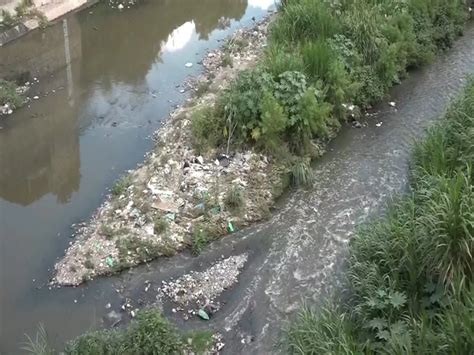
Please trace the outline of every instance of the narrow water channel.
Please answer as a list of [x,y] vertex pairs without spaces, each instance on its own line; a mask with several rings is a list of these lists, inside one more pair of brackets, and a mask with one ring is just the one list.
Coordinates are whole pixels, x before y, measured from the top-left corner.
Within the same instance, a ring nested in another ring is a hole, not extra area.
[[[254,18],[262,18],[274,4],[273,0],[148,0],[123,11],[112,10],[103,3],[67,17],[43,31],[32,32],[19,40],[0,48],[0,77],[28,74],[34,83],[30,96],[39,98],[0,122],[0,354],[17,354],[25,333],[33,334],[41,321],[50,335],[53,345],[60,346],[64,341],[101,324],[105,304],[116,297],[114,285],[116,279],[101,280],[79,288],[49,290],[46,285],[51,275],[50,269],[71,240],[71,225],[87,219],[100,204],[112,182],[124,172],[142,161],[144,153],[152,147],[151,135],[174,106],[182,102],[189,93],[180,93],[186,76],[200,72],[199,62],[206,50],[217,47],[220,41],[237,28],[251,24]],[[194,63],[191,69],[184,66],[187,62]]]

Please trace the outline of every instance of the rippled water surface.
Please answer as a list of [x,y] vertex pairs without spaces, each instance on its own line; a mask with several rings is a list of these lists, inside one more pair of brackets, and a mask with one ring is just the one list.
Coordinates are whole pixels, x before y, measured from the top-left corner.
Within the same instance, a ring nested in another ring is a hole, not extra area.
[[[143,292],[143,282],[147,279],[158,285],[164,278],[177,277],[191,270],[204,268],[220,257],[247,252],[249,259],[237,285],[224,293],[220,300],[226,304],[215,316],[209,325],[224,334],[226,345],[224,353],[264,354],[273,352],[285,321],[295,314],[303,299],[317,304],[341,283],[344,258],[347,254],[347,244],[354,232],[355,227],[371,215],[375,216],[382,211],[390,197],[407,189],[407,168],[410,150],[414,141],[423,136],[424,130],[438,120],[446,108],[450,99],[458,94],[468,75],[474,72],[474,28],[471,24],[452,49],[438,57],[432,64],[410,74],[409,78],[392,90],[389,98],[374,108],[375,115],[367,118],[367,126],[359,129],[346,127],[330,145],[328,153],[314,165],[315,183],[311,189],[297,191],[282,199],[280,208],[268,222],[223,239],[198,258],[191,258],[185,255],[155,262],[151,267],[137,269],[126,277],[128,293],[136,299],[149,297]],[[165,305],[165,313],[185,329],[204,327],[200,320],[184,322]],[[390,107],[388,101],[396,101],[396,108]]]

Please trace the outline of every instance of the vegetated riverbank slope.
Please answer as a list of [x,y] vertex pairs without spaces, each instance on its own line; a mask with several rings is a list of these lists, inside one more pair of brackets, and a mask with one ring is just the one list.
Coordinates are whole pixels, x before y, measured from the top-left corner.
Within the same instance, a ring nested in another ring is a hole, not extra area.
[[474,347],[474,177],[472,169],[474,160],[474,81],[471,77],[461,97],[453,102],[441,123],[428,131],[428,136],[414,147],[410,172],[410,193],[401,196],[392,203],[387,215],[364,226],[351,241],[348,274],[349,288],[351,295],[347,303],[336,302],[319,311],[304,309],[288,332],[288,353],[326,353],[349,354],[372,353],[411,354],[471,354]]
[[310,161],[320,155],[325,142],[333,136],[348,117],[355,120],[362,110],[384,97],[388,89],[406,75],[406,68],[420,65],[432,58],[437,50],[448,48],[461,32],[468,15],[462,1],[444,1],[412,0],[402,4],[387,0],[375,6],[359,2],[347,1],[337,3],[296,0],[285,4],[270,28],[267,45],[267,22],[240,33],[228,41],[228,49],[209,54],[204,63],[210,70],[206,79],[198,84],[197,91],[211,90],[174,114],[169,123],[160,131],[156,148],[143,165],[118,182],[113,188],[111,198],[101,206],[92,220],[82,229],[63,259],[56,266],[55,282],[67,285],[76,285],[97,275],[112,273],[162,255],[169,255],[190,245],[196,253],[208,242],[228,232],[264,218],[289,179],[296,184],[308,183],[311,179]]
[[22,106],[26,102],[26,98],[24,96],[30,85],[19,86],[14,82],[0,79],[0,119],[2,115],[8,115],[12,114],[14,110]]
[[[210,332],[206,331],[199,331],[180,334],[158,311],[150,308],[141,311],[138,315],[136,319],[132,321],[128,328],[121,330],[117,329],[92,333],[79,337],[68,344],[64,352],[68,355],[105,354],[194,354],[217,353],[219,346],[219,335],[214,335]],[[44,345],[47,349],[47,343],[43,341],[38,343]]]

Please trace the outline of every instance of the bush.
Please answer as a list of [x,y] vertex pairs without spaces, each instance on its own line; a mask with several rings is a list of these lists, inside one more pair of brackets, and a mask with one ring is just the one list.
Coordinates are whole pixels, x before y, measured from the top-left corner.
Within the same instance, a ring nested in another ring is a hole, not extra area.
[[194,255],[199,255],[207,244],[208,244],[214,240],[218,237],[223,234],[219,229],[219,227],[211,225],[211,221],[206,223],[200,223],[194,226],[192,235],[191,244],[191,250]]
[[12,109],[21,107],[24,104],[25,100],[22,96],[18,94],[16,90],[17,88],[16,84],[12,82],[0,79],[0,105],[9,104]]
[[244,198],[242,189],[238,186],[232,186],[227,192],[225,196],[224,202],[226,206],[230,209],[239,209],[244,206],[245,201]]
[[222,144],[225,140],[225,122],[222,116],[216,114],[215,110],[211,107],[205,107],[194,112],[191,119],[191,128],[193,140],[193,145],[198,153],[204,153],[213,148],[215,148]]
[[125,175],[120,178],[116,181],[112,187],[111,191],[112,195],[117,197],[125,193],[132,183],[132,177],[129,175]]
[[283,135],[288,124],[288,117],[283,108],[271,93],[266,93],[262,100],[260,109],[262,113],[260,125],[252,133],[252,137],[262,149],[274,155],[279,156],[284,158],[287,154],[287,149],[283,141]]
[[260,106],[260,102],[263,98],[266,92],[273,92],[274,82],[270,75],[262,69],[257,68],[249,70],[242,71],[237,78],[226,91],[220,99],[218,107],[219,114],[224,117],[227,123],[227,135],[232,135],[235,127],[235,137],[244,142],[251,138],[251,133],[259,124],[259,119],[261,115]]
[[175,327],[168,322],[156,309],[148,308],[139,312],[135,320],[132,321],[128,328],[121,330],[104,330],[93,332],[83,335],[68,343],[65,350],[65,354],[70,355],[85,355],[142,354],[181,354],[189,351],[202,352],[206,351],[212,343],[212,333],[208,332],[195,332],[183,335],[179,334]]

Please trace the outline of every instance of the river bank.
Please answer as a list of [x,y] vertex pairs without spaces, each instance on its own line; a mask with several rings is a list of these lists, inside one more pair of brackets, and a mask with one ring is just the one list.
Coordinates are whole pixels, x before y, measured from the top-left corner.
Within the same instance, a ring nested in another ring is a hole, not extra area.
[[[113,187],[111,198],[100,207],[91,223],[82,228],[63,259],[55,265],[56,272],[53,282],[64,285],[77,285],[98,275],[113,273],[163,255],[171,255],[189,245],[197,253],[207,243],[242,226],[261,220],[285,187],[285,181],[291,171],[293,181],[304,183],[310,179],[309,161],[322,155],[321,143],[334,135],[346,117],[356,120],[361,111],[382,98],[390,87],[406,74],[406,67],[423,64],[439,50],[451,46],[455,36],[460,34],[467,17],[463,2],[439,5],[438,12],[448,11],[446,20],[452,25],[439,28],[435,36],[436,20],[429,12],[418,12],[417,3],[406,7],[415,21],[426,21],[424,33],[433,37],[429,41],[412,27],[398,29],[400,37],[393,37],[384,33],[395,28],[405,15],[404,9],[400,9],[385,24],[387,2],[381,9],[375,10],[362,5],[339,5],[340,9],[303,0],[299,3],[286,5],[272,27],[271,47],[266,50],[267,26],[255,28],[231,39],[226,52],[210,54],[204,64],[212,75],[212,82],[229,84],[177,111],[171,121],[172,128],[162,130],[155,150],[141,167],[122,179]],[[339,12],[345,14],[342,24],[373,41],[374,51],[368,51],[366,44],[338,33],[344,27],[331,20]],[[373,33],[365,33],[354,19],[354,12],[371,19],[373,25],[385,39],[385,45],[379,47]],[[327,28],[312,27],[313,17],[329,23]],[[291,26],[296,17],[305,20],[305,26],[296,28]],[[234,146],[235,162],[229,154],[231,140],[239,142]],[[304,42],[306,36],[317,38],[321,35],[327,39]],[[209,85],[209,77],[199,85]],[[216,62],[221,71],[214,74]],[[207,155],[198,153],[211,150]],[[297,55],[290,54],[293,47]]]
[[[362,121],[363,128],[355,129],[345,126],[329,146],[328,152],[313,165],[315,185],[307,190],[299,190],[284,199],[279,208],[270,219],[214,243],[199,256],[194,258],[182,253],[171,258],[162,258],[123,274],[122,295],[133,311],[146,305],[158,306],[156,298],[162,285],[173,284],[176,280],[206,273],[223,258],[247,254],[247,260],[235,284],[223,292],[213,303],[223,305],[206,323],[193,316],[188,320],[183,320],[182,306],[165,297],[158,305],[166,316],[182,330],[209,329],[223,334],[223,354],[250,353],[275,353],[275,339],[281,338],[281,330],[300,308],[302,299],[317,305],[333,290],[343,286],[342,280],[348,243],[354,233],[355,226],[385,209],[387,200],[394,194],[404,190],[407,185],[407,163],[413,142],[421,140],[427,127],[437,121],[447,107],[449,98],[459,94],[466,76],[474,71],[474,29],[471,23],[462,38],[448,51],[439,55],[433,63],[420,70],[413,71],[403,83],[390,91],[390,100],[397,103],[396,109],[389,106],[385,102],[374,106],[371,116]],[[112,309],[123,315],[122,303],[112,304]],[[95,281],[94,285],[109,281],[103,279]]]
[[[155,135],[157,139],[156,146],[141,166],[116,182],[110,197],[98,210],[91,221],[79,230],[74,241],[64,257],[55,267],[56,273],[53,282],[63,285],[77,285],[98,275],[110,274],[160,256],[169,256],[189,246],[197,253],[212,240],[262,219],[267,216],[275,200],[284,189],[285,168],[267,156],[251,151],[238,151],[231,153],[213,150],[199,155],[192,145],[191,116],[203,108],[213,104],[219,94],[236,77],[237,73],[255,64],[266,44],[266,35],[270,17],[245,30],[239,30],[228,42],[227,48],[209,52],[203,62],[205,75],[191,85],[191,89],[198,91],[204,84],[207,90],[202,97],[193,99],[170,115],[170,119]],[[229,65],[224,62],[224,58],[231,61]]]

